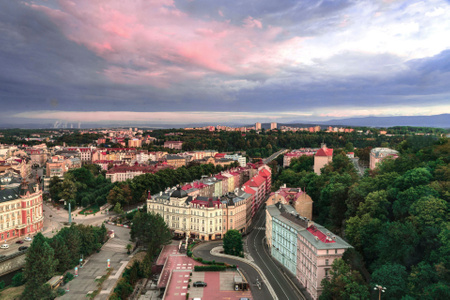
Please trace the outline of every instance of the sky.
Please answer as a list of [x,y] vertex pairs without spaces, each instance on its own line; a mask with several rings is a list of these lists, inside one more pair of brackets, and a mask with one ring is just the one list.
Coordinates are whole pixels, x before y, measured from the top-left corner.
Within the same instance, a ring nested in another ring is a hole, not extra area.
[[38,0],[34,1],[2,1],[0,12],[0,122],[13,124],[66,122],[178,124],[197,123],[215,124],[265,122],[317,121],[353,117],[378,116],[430,115],[450,113],[450,1],[439,0],[407,1],[385,0],[324,1],[254,0],[95,0]]

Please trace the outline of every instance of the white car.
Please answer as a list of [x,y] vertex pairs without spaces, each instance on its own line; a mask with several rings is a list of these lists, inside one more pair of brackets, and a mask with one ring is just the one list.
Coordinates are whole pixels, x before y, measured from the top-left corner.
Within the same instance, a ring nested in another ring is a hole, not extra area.
[[31,242],[32,240],[32,238],[30,237],[26,237],[25,236],[24,241]]
[[8,249],[9,248],[9,244],[2,244],[0,248],[3,249]]

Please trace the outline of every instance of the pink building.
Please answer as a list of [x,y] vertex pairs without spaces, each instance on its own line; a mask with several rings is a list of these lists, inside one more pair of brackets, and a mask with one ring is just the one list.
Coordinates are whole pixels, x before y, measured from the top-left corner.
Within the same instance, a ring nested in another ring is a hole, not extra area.
[[316,153],[314,157],[314,172],[318,175],[322,174],[321,173],[321,169],[326,165],[331,162],[332,162],[333,154],[333,149],[331,149],[327,148],[325,144],[322,144],[322,146]]
[[371,170],[375,169],[377,164],[383,160],[387,158],[395,159],[398,158],[398,151],[392,149],[379,147],[377,148],[373,148],[370,153],[370,168]]
[[15,188],[4,188],[0,190],[0,211],[1,215],[0,222],[0,237],[2,241],[7,241],[14,238],[22,236],[28,236],[42,230],[44,217],[43,214],[43,202],[42,193],[37,184],[29,184],[23,181],[20,186]]
[[285,267],[289,272],[295,276],[314,300],[318,299],[321,294],[323,289],[321,283],[324,278],[328,278],[332,263],[336,259],[341,258],[346,249],[353,247],[339,237],[335,235],[322,226],[313,222],[307,218],[298,214],[292,206],[279,203],[276,204],[267,206],[266,211],[266,239],[271,255]]
[[299,149],[293,150],[288,153],[285,154],[283,160],[283,167],[289,167],[292,159],[297,158],[298,158],[305,155],[308,156],[312,156],[320,149],[316,148],[303,148]]

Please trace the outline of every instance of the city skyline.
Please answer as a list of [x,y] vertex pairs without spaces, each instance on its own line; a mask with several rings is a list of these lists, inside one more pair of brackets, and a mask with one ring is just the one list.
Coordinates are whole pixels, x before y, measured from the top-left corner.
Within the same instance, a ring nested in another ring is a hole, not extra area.
[[5,124],[52,123],[57,120],[73,123],[109,123],[118,121],[130,123],[234,123],[310,121],[372,116],[436,115],[450,112],[448,101],[450,41],[447,37],[450,30],[450,4],[446,1],[308,1],[272,3],[268,1],[177,1],[165,0],[124,2],[118,1],[41,1],[6,2],[0,14],[1,43],[0,54],[0,79],[1,118]]

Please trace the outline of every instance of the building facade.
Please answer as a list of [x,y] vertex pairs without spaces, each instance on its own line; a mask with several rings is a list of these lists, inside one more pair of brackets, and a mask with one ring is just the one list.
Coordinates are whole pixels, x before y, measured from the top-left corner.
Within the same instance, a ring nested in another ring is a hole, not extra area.
[[[0,190],[0,237],[2,241],[7,241],[14,238],[31,235],[42,230],[44,217],[43,212],[43,202],[42,193],[37,184],[28,184],[24,182],[19,186],[14,188],[4,188]],[[4,180],[9,180],[6,178],[1,178]]]
[[327,148],[325,144],[322,144],[322,146],[316,153],[314,157],[314,172],[318,175],[322,174],[321,173],[321,169],[326,165],[331,162],[332,162],[333,156],[333,149]]
[[377,147],[378,148],[373,148],[370,153],[370,168],[371,170],[375,169],[378,163],[387,158],[395,159],[398,158],[398,151],[389,148],[385,148]]
[[289,167],[292,159],[297,158],[298,158],[305,155],[308,156],[314,156],[319,149],[317,148],[301,148],[303,149],[298,149],[290,151],[290,152],[285,154],[283,158],[283,167]]
[[333,234],[322,226],[313,222],[309,219],[299,215],[292,206],[280,203],[267,206],[266,211],[266,241],[272,256],[280,262],[285,268],[291,272],[304,287],[311,297],[314,300],[319,298],[323,289],[321,283],[323,279],[328,277],[331,266],[334,260],[342,257],[346,249],[353,247],[339,237]]

